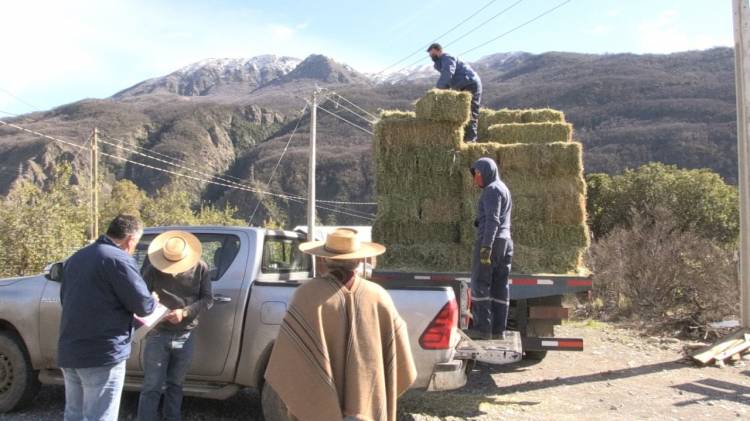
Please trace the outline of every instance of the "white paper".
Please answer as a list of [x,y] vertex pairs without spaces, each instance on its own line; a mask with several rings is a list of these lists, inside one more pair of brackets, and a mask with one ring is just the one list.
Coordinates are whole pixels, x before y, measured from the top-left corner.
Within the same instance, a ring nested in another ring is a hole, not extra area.
[[138,342],[166,316],[171,310],[158,302],[152,313],[144,317],[134,316],[137,326],[134,334],[133,341]]

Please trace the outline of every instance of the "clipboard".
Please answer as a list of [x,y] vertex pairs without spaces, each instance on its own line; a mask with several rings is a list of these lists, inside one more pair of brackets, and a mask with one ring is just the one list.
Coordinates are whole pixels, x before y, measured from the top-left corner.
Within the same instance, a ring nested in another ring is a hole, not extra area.
[[134,342],[139,342],[157,325],[163,320],[170,311],[170,309],[158,302],[152,313],[144,317],[134,316],[137,327],[132,338]]

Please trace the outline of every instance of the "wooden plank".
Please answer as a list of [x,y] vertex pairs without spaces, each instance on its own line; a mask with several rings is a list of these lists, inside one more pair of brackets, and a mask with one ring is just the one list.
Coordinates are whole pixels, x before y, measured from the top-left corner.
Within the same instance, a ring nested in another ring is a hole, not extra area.
[[741,352],[749,348],[750,348],[750,335],[746,333],[744,336],[743,340],[739,343],[725,350],[719,354],[713,357],[718,360],[723,360]]
[[736,332],[722,339],[697,351],[690,356],[705,365],[715,358],[715,356],[734,346],[738,345],[744,341],[745,333],[748,332],[744,329],[741,329]]
[[566,319],[569,317],[569,309],[564,307],[548,306],[529,306],[529,319],[553,320]]

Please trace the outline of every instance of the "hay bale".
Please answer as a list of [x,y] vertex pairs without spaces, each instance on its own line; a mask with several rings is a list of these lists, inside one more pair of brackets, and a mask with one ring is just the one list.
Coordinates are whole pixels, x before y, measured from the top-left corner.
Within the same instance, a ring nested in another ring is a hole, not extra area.
[[521,122],[526,123],[549,122],[565,122],[565,117],[562,111],[546,108],[548,109],[533,109],[523,110],[521,118]]
[[381,261],[382,267],[406,270],[441,271],[469,271],[476,231],[473,225],[480,189],[474,187],[468,168],[477,159],[484,156],[491,157],[499,164],[502,179],[508,184],[514,199],[512,230],[515,244],[514,271],[558,273],[576,273],[582,270],[582,258],[588,245],[581,144],[571,141],[571,126],[565,123],[563,113],[553,110],[480,110],[479,138],[491,138],[504,131],[503,142],[525,142],[509,144],[497,143],[466,144],[462,143],[464,123],[469,119],[469,94],[434,89],[418,102],[416,112],[383,111],[375,129],[374,152],[376,159],[378,216],[373,228],[373,238],[386,244],[390,249]]
[[520,123],[498,124],[491,125],[488,129],[487,139],[491,142],[506,144],[523,143],[521,144],[539,143],[572,142],[572,125],[568,123],[557,123],[545,122],[543,123]]
[[416,106],[416,117],[419,119],[443,122],[450,122],[462,126],[466,124],[470,117],[470,111],[471,95],[467,92],[463,92],[451,90],[433,89],[417,101]]
[[409,112],[398,110],[381,110],[379,117],[380,120],[391,120],[408,119],[412,119],[416,118],[416,114],[413,112]]
[[[383,256],[378,258],[379,266],[393,270],[414,271],[441,271],[446,272],[455,271],[457,267],[464,271],[471,266],[471,250],[467,251],[463,245],[436,243],[414,244],[409,245],[399,244],[392,244],[388,246],[388,250]],[[379,241],[374,237],[374,241]]]
[[487,138],[488,134],[488,129],[490,125],[488,120],[490,116],[494,115],[496,111],[486,108],[480,108],[479,116],[478,121],[477,135],[479,140],[483,140]]
[[466,170],[478,159],[482,157],[493,157],[499,165],[502,177],[509,178],[519,175],[527,177],[548,178],[563,176],[570,176],[583,177],[582,145],[576,141],[566,143],[534,144],[514,144],[506,145],[495,143],[463,144],[460,149],[462,162],[461,167]]
[[491,114],[487,117],[487,121],[488,127],[497,124],[522,123],[523,119],[524,110],[507,109],[498,110]]

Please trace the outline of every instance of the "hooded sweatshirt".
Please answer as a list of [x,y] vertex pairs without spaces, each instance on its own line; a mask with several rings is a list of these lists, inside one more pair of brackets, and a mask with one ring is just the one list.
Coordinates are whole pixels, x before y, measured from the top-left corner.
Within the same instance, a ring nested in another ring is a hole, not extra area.
[[511,215],[512,203],[511,194],[508,188],[500,179],[497,164],[491,158],[482,158],[473,163],[472,170],[480,172],[484,184],[479,201],[477,219],[478,224],[477,235],[477,241],[481,247],[492,247],[496,238],[511,239]]

